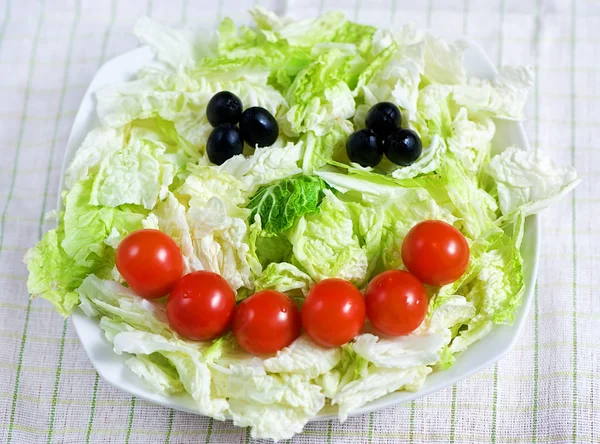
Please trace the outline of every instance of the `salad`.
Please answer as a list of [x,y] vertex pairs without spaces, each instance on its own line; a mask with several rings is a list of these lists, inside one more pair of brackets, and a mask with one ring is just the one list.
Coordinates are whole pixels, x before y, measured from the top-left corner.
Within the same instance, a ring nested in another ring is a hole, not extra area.
[[495,324],[511,323],[524,291],[521,250],[524,219],[564,196],[581,181],[573,168],[552,161],[540,152],[511,147],[491,148],[497,119],[521,120],[533,76],[528,67],[503,68],[493,80],[468,77],[463,67],[464,43],[448,43],[411,25],[389,31],[349,21],[335,11],[316,19],[294,22],[257,7],[250,10],[256,27],[236,27],[229,18],[220,23],[217,37],[209,42],[189,31],[168,29],[145,17],[133,29],[139,40],[155,49],[157,62],[141,70],[127,83],[108,86],[97,92],[97,112],[101,125],[90,131],[65,172],[59,223],[25,254],[30,294],[49,300],[64,317],[77,308],[97,319],[117,354],[128,354],[127,366],[155,391],[166,395],[188,393],[201,414],[251,427],[252,438],[290,439],[327,404],[336,408],[341,421],[363,404],[398,390],[419,390],[429,373],[450,367],[459,353],[490,332]]

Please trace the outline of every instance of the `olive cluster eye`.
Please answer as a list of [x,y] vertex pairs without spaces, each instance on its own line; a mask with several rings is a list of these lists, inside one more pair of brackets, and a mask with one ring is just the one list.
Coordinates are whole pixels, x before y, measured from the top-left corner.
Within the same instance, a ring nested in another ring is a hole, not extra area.
[[401,113],[397,106],[389,102],[380,102],[373,106],[366,115],[366,128],[356,131],[349,136],[346,145],[347,154],[350,161],[357,163],[364,167],[375,167],[382,159],[384,154],[392,162],[398,165],[407,166],[415,162],[422,153],[422,144],[418,135],[412,130],[405,128],[401,128]]
[[[208,157],[211,162],[219,165],[234,156],[242,153],[244,141],[253,147],[264,147],[272,145],[277,139],[279,131],[277,121],[269,111],[261,107],[251,107],[243,111],[243,106],[239,97],[228,91],[221,91],[213,96],[207,106],[207,117],[210,124],[214,127],[208,139],[206,148]],[[235,125],[239,123],[239,128]]]

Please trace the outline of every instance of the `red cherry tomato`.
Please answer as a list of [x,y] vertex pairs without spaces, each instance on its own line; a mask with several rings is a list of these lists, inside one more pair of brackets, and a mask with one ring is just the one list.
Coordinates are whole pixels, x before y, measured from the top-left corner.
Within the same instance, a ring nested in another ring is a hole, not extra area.
[[181,253],[176,243],[168,235],[157,230],[143,229],[131,233],[120,243],[116,251],[116,265],[119,272],[133,291],[138,295],[147,299],[153,299],[162,297],[168,294],[180,279],[183,272],[183,261]]
[[415,225],[409,232],[404,240],[402,247],[402,259],[406,268],[422,282],[431,285],[441,286],[454,282],[462,276],[468,267],[470,254],[468,244],[464,236],[455,228],[446,222],[435,220],[428,220]]
[[305,331],[312,340],[325,347],[335,347],[340,346],[350,341],[358,334],[364,323],[366,314],[364,298],[358,289],[351,283],[341,279],[326,279],[316,284],[309,292],[302,308],[302,324]]
[[250,353],[257,354],[268,354],[273,353],[289,345],[300,335],[301,325],[300,313],[293,301],[284,294],[273,290],[265,290],[256,293],[240,303],[235,311],[232,328],[237,341],[241,347]]
[[232,319],[236,305],[235,293],[224,278],[215,273],[207,271],[196,271],[183,276],[171,292],[166,303],[166,314],[172,328],[181,335],[189,339],[202,341],[214,338],[226,330]]
[[428,299],[426,291],[422,283],[410,273],[400,270],[388,270],[374,277],[369,284],[365,293],[365,299],[367,316],[373,326],[383,333],[392,336],[397,336],[409,334],[421,324],[426,315],[428,304]]

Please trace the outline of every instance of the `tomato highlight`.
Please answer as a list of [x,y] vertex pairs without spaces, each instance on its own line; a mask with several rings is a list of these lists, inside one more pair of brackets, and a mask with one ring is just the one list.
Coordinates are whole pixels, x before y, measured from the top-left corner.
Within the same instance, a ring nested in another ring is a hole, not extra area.
[[424,286],[414,275],[402,270],[389,270],[379,274],[371,280],[365,292],[365,298],[367,317],[376,329],[387,335],[394,336],[407,335],[420,326],[426,315],[428,304],[428,297]]
[[201,341],[212,339],[222,334],[228,327],[232,320],[236,304],[235,293],[224,278],[215,273],[207,271],[196,271],[183,276],[169,295],[166,304],[166,314],[172,328],[179,334],[189,339]]
[[233,319],[232,329],[239,345],[249,353],[260,355],[273,353],[289,345],[301,334],[301,322],[300,313],[294,302],[283,293],[272,290],[264,290],[256,293],[241,302],[236,309]]
[[177,283],[183,272],[183,260],[179,248],[172,238],[160,231],[149,229],[141,229],[131,233],[122,240],[116,251],[116,265],[119,272],[132,290],[138,295],[147,299],[155,299],[167,295]]
[[302,309],[302,324],[305,331],[314,342],[326,347],[335,347],[340,346],[350,341],[358,334],[364,323],[366,315],[365,302],[361,292],[352,284],[346,280],[332,278],[321,281],[312,287],[307,296]]
[[468,244],[463,234],[451,225],[445,222],[437,220],[427,220],[416,225],[407,233],[402,246],[402,260],[407,269],[423,283],[436,286],[446,285],[459,279],[465,272],[469,263],[470,253]]

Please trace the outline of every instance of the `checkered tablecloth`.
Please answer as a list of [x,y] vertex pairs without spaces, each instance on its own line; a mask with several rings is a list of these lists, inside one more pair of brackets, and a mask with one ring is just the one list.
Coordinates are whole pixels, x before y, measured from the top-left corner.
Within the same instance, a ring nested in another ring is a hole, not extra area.
[[[522,336],[512,351],[499,363],[455,386],[405,405],[349,419],[344,425],[336,421],[312,423],[293,442],[600,442],[600,278],[600,227],[600,184],[600,1],[593,0],[309,0],[262,1],[256,3],[295,17],[309,17],[329,9],[342,9],[349,18],[381,26],[394,26],[411,20],[444,36],[470,35],[499,64],[533,64],[538,78],[529,102],[526,129],[533,147],[540,146],[562,163],[576,166],[584,180],[572,196],[544,212],[540,269],[533,306]],[[0,443],[65,442],[249,442],[249,432],[227,423],[166,409],[126,395],[101,381],[86,357],[69,320],[63,320],[44,300],[29,301],[25,283],[27,272],[20,259],[51,225],[44,221],[44,214],[55,207],[61,163],[71,125],[85,90],[95,72],[107,60],[137,46],[130,32],[135,19],[145,13],[166,23],[213,27],[224,15],[245,22],[253,0],[112,0],[0,0]]]

